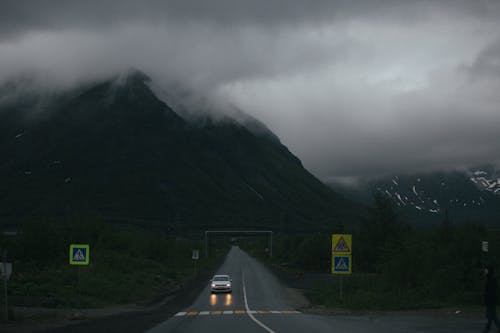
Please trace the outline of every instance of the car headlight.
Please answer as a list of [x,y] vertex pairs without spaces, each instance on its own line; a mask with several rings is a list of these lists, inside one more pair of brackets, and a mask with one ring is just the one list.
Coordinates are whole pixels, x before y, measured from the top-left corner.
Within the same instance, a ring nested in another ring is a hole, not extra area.
[[211,286],[214,287],[215,287],[215,284],[212,283]]
[[225,285],[228,287],[230,287],[232,285],[229,283]]

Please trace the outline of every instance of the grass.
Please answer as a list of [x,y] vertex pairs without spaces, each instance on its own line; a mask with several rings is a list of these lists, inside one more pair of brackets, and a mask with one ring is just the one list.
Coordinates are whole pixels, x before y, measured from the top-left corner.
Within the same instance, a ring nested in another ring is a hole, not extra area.
[[[79,237],[73,237],[74,230],[66,225],[62,227],[56,224],[47,224],[45,228],[26,226],[20,239],[9,245],[14,259],[14,271],[9,283],[9,299],[11,305],[56,308],[94,308],[133,303],[150,303],[179,289],[183,283],[189,282],[194,276],[191,252],[193,248],[202,249],[202,241],[177,237],[136,228],[119,228],[97,223],[95,227],[91,227],[84,231],[78,230]],[[68,261],[69,243],[90,244],[91,259],[89,266],[71,266]],[[197,263],[198,272],[213,266],[218,260],[214,257],[207,259],[202,256]],[[227,248],[226,244],[220,244],[220,250],[212,252],[223,256]],[[45,255],[38,254],[42,248],[46,251]],[[45,246],[47,238],[52,242]],[[0,302],[4,302],[2,293]]]

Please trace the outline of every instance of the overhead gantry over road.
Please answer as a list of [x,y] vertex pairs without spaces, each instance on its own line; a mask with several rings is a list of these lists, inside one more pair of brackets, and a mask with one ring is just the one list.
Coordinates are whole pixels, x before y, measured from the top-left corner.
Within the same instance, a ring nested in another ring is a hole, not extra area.
[[209,258],[209,248],[210,234],[230,234],[235,236],[242,235],[263,234],[267,234],[269,238],[268,237],[268,242],[269,254],[271,258],[273,254],[273,231],[267,230],[206,230],[205,233],[205,256]]

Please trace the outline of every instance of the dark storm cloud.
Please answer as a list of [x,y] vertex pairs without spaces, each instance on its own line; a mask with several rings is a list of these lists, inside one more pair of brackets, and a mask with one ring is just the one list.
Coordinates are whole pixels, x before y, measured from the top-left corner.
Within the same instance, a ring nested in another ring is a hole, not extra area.
[[482,51],[481,51],[472,65],[465,68],[473,78],[482,77],[489,77],[496,78],[500,77],[500,39],[488,46]]
[[63,28],[93,28],[125,22],[140,21],[152,22],[204,20],[233,25],[250,23],[274,25],[284,23],[310,23],[315,24],[327,21],[369,17],[382,20],[389,18],[407,24],[426,16],[436,11],[450,13],[473,15],[494,19],[500,9],[497,1],[491,0],[474,1],[462,0],[443,0],[439,1],[423,0],[403,2],[399,0],[376,0],[362,1],[340,0],[317,0],[313,1],[295,0],[215,0],[209,1],[187,0],[122,0],[118,1],[100,0],[77,1],[59,0],[34,1],[28,0],[3,0],[0,6],[0,34],[4,37],[11,37],[34,30],[43,29],[55,30]]
[[109,76],[133,67],[141,69],[152,77],[159,90],[179,84],[198,93],[227,100],[262,120],[320,177],[349,176],[464,166],[500,160],[500,144],[496,134],[500,132],[500,2],[492,0],[397,1],[393,0],[353,1],[349,0],[285,1],[267,0],[159,1],[104,1],[44,1],[2,0],[0,4],[0,82],[23,73],[43,73],[43,85],[64,86]]

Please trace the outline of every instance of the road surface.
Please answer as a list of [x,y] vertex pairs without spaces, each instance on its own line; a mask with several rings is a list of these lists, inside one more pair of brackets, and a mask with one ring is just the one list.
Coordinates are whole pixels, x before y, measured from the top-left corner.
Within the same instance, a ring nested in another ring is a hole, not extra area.
[[464,318],[454,315],[439,315],[402,313],[371,315],[344,315],[326,316],[303,313],[300,309],[293,292],[281,285],[278,279],[264,266],[237,247],[233,247],[217,274],[229,274],[233,281],[233,294],[210,294],[209,280],[206,287],[192,305],[176,314],[164,322],[147,331],[147,333],[186,332],[235,332],[239,333],[262,332],[296,332],[377,333],[406,332],[457,333],[480,332],[484,322],[481,318]]

